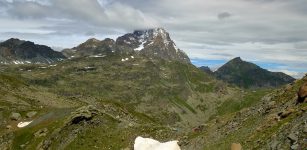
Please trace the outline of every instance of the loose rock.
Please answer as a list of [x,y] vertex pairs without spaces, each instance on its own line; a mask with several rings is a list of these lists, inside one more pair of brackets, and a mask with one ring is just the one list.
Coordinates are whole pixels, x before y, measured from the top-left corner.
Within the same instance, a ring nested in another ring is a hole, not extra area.
[[12,127],[11,125],[7,125],[6,128],[7,129],[9,130],[13,128]]
[[232,143],[231,146],[231,150],[242,150],[242,147],[240,143]]
[[301,103],[304,102],[305,98],[306,100],[307,94],[307,83],[304,84],[300,87],[297,95],[298,95],[297,103]]
[[293,145],[291,146],[291,150],[297,150],[298,148],[298,144]]
[[290,134],[286,137],[290,140],[292,141],[290,142],[294,142],[293,143],[297,141],[298,139],[298,137],[293,133]]
[[10,119],[13,120],[15,120],[16,121],[21,119],[21,117],[20,113],[12,112],[14,113],[11,113]]
[[30,111],[32,112],[28,112],[26,115],[27,118],[31,118],[35,116],[37,113],[36,111]]
[[35,134],[34,132],[34,136],[37,137],[42,137],[47,135],[48,131],[48,129],[46,128],[45,128],[38,130]]
[[294,112],[294,109],[289,109],[287,110],[282,112],[278,114],[281,118],[286,118],[287,117]]

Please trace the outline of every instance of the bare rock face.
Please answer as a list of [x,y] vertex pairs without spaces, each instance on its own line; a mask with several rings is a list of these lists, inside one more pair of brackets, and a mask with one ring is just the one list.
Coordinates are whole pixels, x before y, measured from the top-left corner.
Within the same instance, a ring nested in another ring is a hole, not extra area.
[[154,29],[142,30],[138,30],[120,37],[116,40],[116,43],[117,47],[121,53],[129,53],[136,52],[151,58],[159,58],[170,61],[178,61],[188,63],[190,63],[190,60],[188,56],[181,50],[176,46],[175,42],[171,39],[169,34],[165,29],[161,28],[156,28]]
[[299,89],[298,93],[298,97],[297,102],[300,103],[304,102],[307,96],[307,83],[304,83]]

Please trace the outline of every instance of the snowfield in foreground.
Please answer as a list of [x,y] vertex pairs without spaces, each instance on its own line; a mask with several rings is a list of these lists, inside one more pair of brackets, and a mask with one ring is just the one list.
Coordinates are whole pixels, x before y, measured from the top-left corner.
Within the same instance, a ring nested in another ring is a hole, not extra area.
[[33,122],[31,121],[27,122],[21,122],[17,124],[18,129],[19,128],[22,128],[27,126],[31,123]]
[[164,143],[160,143],[160,142],[150,138],[137,137],[135,141],[134,148],[134,150],[181,150],[178,144],[176,143],[179,141],[171,141]]

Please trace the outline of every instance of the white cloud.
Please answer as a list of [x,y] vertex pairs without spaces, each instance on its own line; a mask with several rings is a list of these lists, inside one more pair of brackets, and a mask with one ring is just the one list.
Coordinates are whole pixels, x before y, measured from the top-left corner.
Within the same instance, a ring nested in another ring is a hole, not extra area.
[[[84,39],[94,35],[98,37],[116,36],[137,29],[141,29],[155,27],[159,26],[164,27],[170,32],[177,45],[188,53],[190,57],[205,59],[219,59],[228,60],[236,56],[240,56],[249,61],[273,62],[287,64],[287,68],[283,68],[283,70],[291,70],[295,69],[299,72],[306,72],[307,60],[307,35],[307,0],[301,0],[203,0],[154,0],[150,1],[138,0],[20,0],[12,0],[9,2],[6,0],[0,0],[0,34],[2,39],[12,36],[17,36],[44,43],[53,44],[49,46],[73,47],[77,42],[81,43]],[[74,39],[75,42],[71,42],[69,38]]]

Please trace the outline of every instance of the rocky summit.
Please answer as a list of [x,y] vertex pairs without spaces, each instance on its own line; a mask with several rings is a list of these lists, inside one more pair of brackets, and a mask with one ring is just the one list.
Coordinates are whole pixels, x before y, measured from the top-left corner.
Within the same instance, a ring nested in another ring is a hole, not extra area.
[[272,87],[276,87],[289,83],[293,82],[295,79],[292,77],[281,72],[271,72],[260,67],[252,63],[244,61],[239,57],[236,57],[228,62],[224,65],[214,72],[214,74],[217,78],[244,88],[255,88]]
[[93,38],[92,38],[72,49],[64,49],[62,52],[65,56],[69,58],[80,57],[88,56],[95,57],[102,57],[110,54],[116,51],[115,41],[112,39],[106,38],[106,39],[101,41],[97,39]]
[[207,73],[208,74],[213,75],[213,71],[207,66],[203,66],[199,67],[199,69]]
[[54,63],[54,62],[62,60],[66,58],[62,53],[52,50],[51,48],[47,46],[34,44],[33,42],[16,39],[13,38],[8,40],[1,43],[0,44],[0,63],[3,64],[19,64],[40,63]]
[[179,49],[171,38],[169,34],[165,29],[161,28],[154,28],[156,29],[141,30],[137,30],[132,33],[129,33],[119,37],[115,41],[111,39],[107,38],[107,39],[101,41],[93,38],[86,41],[78,46],[71,49],[66,49],[62,51],[64,55],[70,58],[87,56],[92,57],[104,57],[108,55],[135,55],[133,54],[142,55],[151,58],[155,58],[173,61],[179,61],[187,63],[190,63],[190,59],[183,51]]
[[167,60],[177,60],[183,62],[190,62],[189,58],[188,57],[183,51],[178,48],[172,39],[171,39],[169,34],[165,29],[161,28],[155,28],[157,29],[142,30],[138,30],[120,37],[116,40],[116,43],[122,48],[128,47],[129,52],[130,51],[138,51],[142,54],[149,57],[160,58]]

